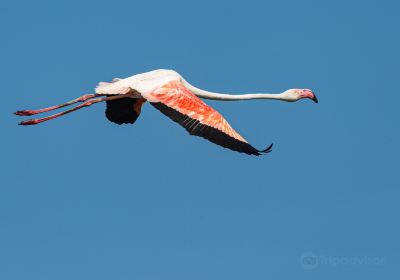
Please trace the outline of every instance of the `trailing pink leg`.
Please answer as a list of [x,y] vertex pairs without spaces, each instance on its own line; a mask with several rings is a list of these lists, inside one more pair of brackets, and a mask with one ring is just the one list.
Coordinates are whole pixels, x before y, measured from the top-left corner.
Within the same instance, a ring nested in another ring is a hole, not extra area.
[[108,97],[92,99],[87,101],[82,104],[70,109],[44,118],[32,119],[20,122],[19,125],[33,125],[41,123],[61,116],[75,111],[83,108],[91,106],[93,104],[104,101],[117,99],[129,97],[131,95],[125,94],[121,95],[117,95]]
[[14,113],[15,114],[21,116],[28,116],[45,112],[51,111],[57,109],[74,104],[79,102],[83,102],[87,101],[87,100],[95,97],[104,96],[104,94],[87,94],[80,97],[62,104],[49,107],[41,109],[35,110],[21,110]]

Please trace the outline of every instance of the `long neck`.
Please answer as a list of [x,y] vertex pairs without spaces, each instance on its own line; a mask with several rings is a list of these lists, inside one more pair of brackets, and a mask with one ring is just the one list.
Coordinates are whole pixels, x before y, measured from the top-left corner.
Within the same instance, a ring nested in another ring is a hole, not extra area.
[[200,89],[193,86],[183,79],[182,78],[182,82],[184,85],[186,87],[197,96],[206,99],[226,101],[250,100],[255,99],[267,99],[280,100],[284,100],[282,95],[280,92],[279,94],[263,93],[241,94],[226,94],[211,92]]

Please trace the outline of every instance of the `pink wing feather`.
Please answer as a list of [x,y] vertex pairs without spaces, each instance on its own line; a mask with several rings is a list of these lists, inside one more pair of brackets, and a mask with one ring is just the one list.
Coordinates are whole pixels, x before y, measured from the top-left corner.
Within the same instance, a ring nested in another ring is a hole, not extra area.
[[167,116],[184,127],[190,134],[202,137],[216,144],[235,151],[255,155],[271,152],[272,144],[265,150],[258,150],[253,147],[238,133],[231,127],[221,114],[206,104],[199,98],[190,91],[178,80],[174,80],[165,84],[151,93],[151,104]]

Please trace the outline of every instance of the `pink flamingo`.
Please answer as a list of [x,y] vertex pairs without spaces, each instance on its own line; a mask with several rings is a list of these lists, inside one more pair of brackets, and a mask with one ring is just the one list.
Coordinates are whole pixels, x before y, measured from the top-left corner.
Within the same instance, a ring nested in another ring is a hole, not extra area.
[[160,69],[136,75],[123,79],[115,79],[110,83],[100,82],[96,89],[94,94],[87,94],[65,103],[38,110],[25,110],[14,112],[20,116],[27,116],[50,111],[80,102],[81,104],[68,110],[43,118],[26,120],[19,123],[21,125],[32,125],[41,123],[75,111],[93,104],[105,101],[107,105],[106,116],[109,120],[117,124],[134,123],[140,114],[142,105],[147,101],[164,114],[185,128],[191,135],[200,136],[218,145],[235,151],[253,155],[260,155],[271,151],[272,144],[263,150],[258,150],[252,146],[238,133],[231,127],[221,114],[203,102],[200,98],[227,101],[259,99],[272,99],[293,102],[305,98],[318,102],[317,97],[310,89],[290,89],[278,94],[271,94],[267,93],[234,95],[217,93],[202,90],[191,85],[180,75],[172,70],[164,70]]

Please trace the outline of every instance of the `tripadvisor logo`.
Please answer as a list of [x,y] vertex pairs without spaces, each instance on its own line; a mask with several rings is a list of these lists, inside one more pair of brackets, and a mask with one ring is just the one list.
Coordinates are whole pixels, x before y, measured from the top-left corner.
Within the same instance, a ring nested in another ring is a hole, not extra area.
[[384,265],[384,257],[356,256],[350,256],[352,257],[344,256],[335,256],[317,255],[312,252],[304,252],[300,257],[300,264],[304,270],[311,270],[316,268],[322,265],[326,265],[334,267],[339,266],[356,266],[358,265],[375,266]]

